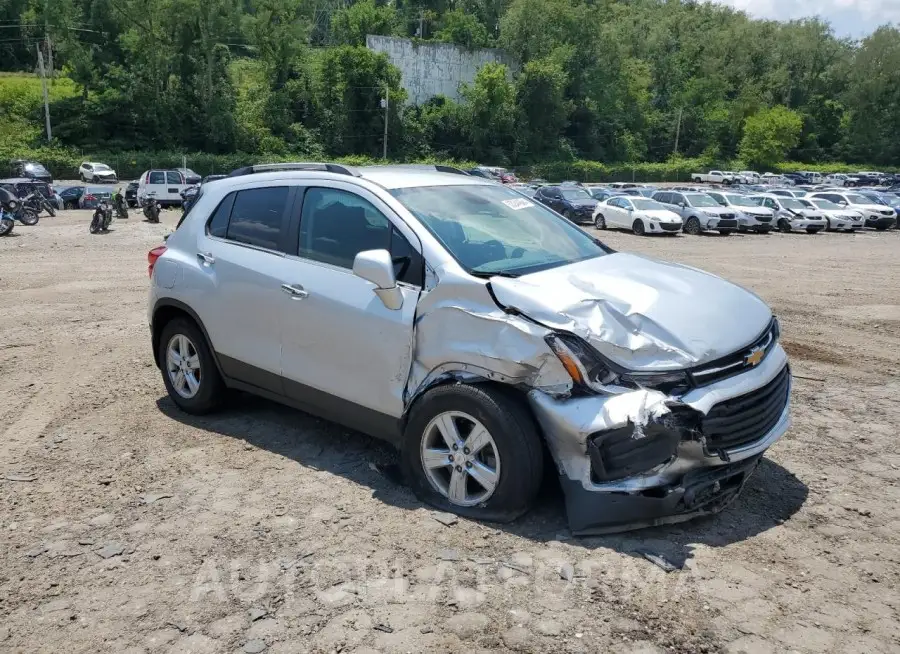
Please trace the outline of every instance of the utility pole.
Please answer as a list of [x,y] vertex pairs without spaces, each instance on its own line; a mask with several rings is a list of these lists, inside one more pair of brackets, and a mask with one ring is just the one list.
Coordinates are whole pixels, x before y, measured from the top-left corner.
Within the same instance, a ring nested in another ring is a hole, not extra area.
[[382,105],[385,111],[384,118],[383,154],[383,159],[387,160],[388,142],[388,133],[389,111],[389,88],[386,84],[384,98],[382,102]]
[[54,75],[54,71],[52,50],[52,46],[50,37],[48,32],[46,36],[46,45],[48,57],[49,76],[52,82]]
[[50,120],[48,95],[47,84],[45,73],[43,56],[39,42],[36,46],[39,68],[41,77],[45,116],[46,129],[48,142],[52,140],[52,136]]
[[422,39],[426,38],[425,37],[424,32],[424,9],[420,14],[419,28],[418,33],[418,37]]
[[683,108],[680,107],[678,113],[675,141],[674,149],[674,153],[677,154],[680,134],[680,126],[682,118],[682,114]]

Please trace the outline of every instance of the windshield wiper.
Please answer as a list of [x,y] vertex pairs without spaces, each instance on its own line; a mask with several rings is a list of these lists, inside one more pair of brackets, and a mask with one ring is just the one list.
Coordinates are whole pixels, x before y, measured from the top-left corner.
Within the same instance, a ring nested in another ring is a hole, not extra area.
[[488,278],[496,276],[500,277],[515,278],[519,277],[519,274],[506,271],[491,272],[487,271],[480,271],[473,269],[469,271],[471,275],[481,278]]

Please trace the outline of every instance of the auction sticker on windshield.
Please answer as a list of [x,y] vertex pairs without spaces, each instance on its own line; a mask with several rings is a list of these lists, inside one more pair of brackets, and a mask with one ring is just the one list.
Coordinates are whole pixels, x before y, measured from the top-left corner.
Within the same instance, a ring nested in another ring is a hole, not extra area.
[[515,198],[511,199],[503,200],[504,204],[514,210],[518,210],[534,206],[533,203],[523,198]]

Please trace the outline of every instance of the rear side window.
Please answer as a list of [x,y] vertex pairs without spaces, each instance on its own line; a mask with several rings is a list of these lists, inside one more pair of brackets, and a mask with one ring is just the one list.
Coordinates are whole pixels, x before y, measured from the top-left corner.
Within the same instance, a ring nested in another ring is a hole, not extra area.
[[229,193],[221,202],[211,216],[207,224],[207,234],[219,238],[226,238],[227,230],[230,216],[236,193]]
[[151,184],[165,184],[165,175],[163,171],[150,171],[148,183]]
[[180,173],[175,171],[166,171],[167,184],[182,184],[182,177]]
[[242,190],[236,193],[231,210],[225,237],[229,240],[274,250],[282,250],[283,236],[285,229],[285,207],[289,191],[289,187],[281,186]]

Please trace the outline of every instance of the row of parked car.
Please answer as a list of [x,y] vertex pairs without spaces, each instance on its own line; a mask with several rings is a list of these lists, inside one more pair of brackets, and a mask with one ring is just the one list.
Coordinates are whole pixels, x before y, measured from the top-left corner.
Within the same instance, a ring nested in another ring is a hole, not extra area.
[[673,233],[699,234],[704,231],[716,231],[724,235],[739,232],[802,231],[813,234],[824,230],[850,232],[870,228],[881,231],[897,226],[897,217],[900,210],[900,190],[829,188],[770,188],[758,186],[735,186],[716,188],[681,186],[664,189],[634,184],[623,184],[612,186],[585,186],[575,182],[565,182],[557,185],[510,185],[516,190],[555,210],[573,222],[602,229],[612,227],[629,229],[638,235]]
[[730,171],[712,170],[707,173],[692,173],[691,178],[694,183],[711,183],[727,185],[740,184],[758,184],[762,183],[780,185],[822,184],[830,186],[850,187],[873,186],[888,186],[900,183],[900,175],[873,171],[862,171],[852,174],[835,173],[824,175],[814,171],[802,171],[780,174],[768,172],[761,174],[754,171],[742,171],[738,172]]

